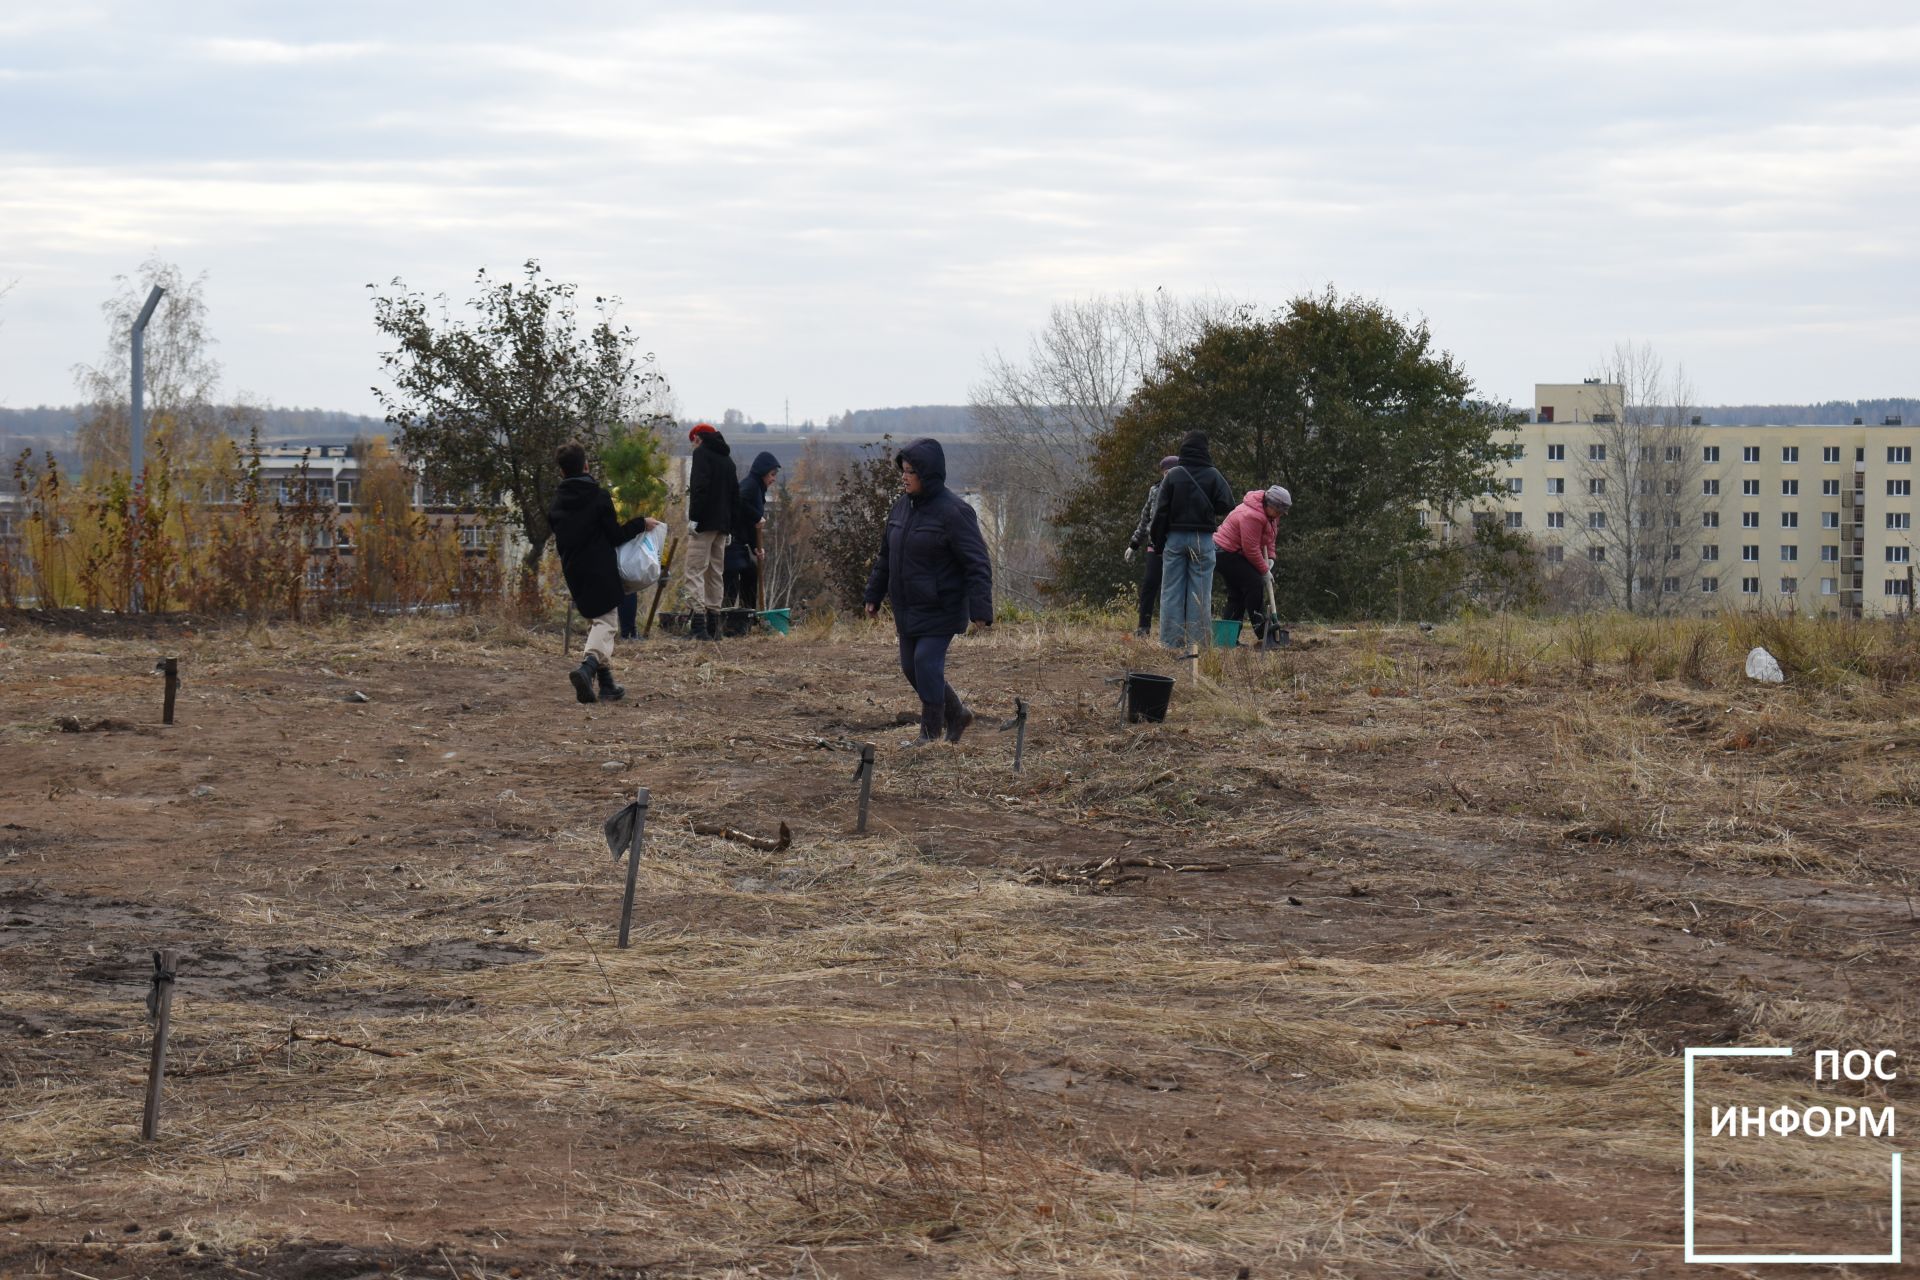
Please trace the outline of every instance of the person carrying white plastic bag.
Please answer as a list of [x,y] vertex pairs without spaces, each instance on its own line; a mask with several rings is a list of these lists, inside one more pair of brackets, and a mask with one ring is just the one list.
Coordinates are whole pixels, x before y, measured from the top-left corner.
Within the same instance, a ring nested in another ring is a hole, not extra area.
[[556,462],[563,475],[548,509],[549,525],[560,556],[563,575],[576,608],[589,622],[583,661],[568,675],[579,703],[619,700],[625,692],[612,677],[611,664],[623,586],[618,551],[660,528],[662,522],[643,516],[619,522],[609,493],[587,474],[585,448],[578,442],[569,442],[556,451]]

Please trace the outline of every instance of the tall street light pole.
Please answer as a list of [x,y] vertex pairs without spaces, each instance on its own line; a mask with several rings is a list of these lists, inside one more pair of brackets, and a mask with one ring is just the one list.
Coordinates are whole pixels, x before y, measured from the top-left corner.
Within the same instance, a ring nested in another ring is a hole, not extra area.
[[130,512],[130,550],[132,573],[130,608],[135,613],[143,610],[143,595],[139,571],[139,538],[144,499],[144,335],[145,329],[165,291],[160,286],[154,286],[133,324],[131,332],[131,371],[130,458],[132,493]]

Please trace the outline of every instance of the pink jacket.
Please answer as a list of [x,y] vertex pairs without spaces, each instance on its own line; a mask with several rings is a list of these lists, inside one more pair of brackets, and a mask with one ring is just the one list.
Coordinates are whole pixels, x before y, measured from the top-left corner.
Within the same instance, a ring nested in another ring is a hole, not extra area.
[[1258,489],[1247,492],[1242,502],[1229,513],[1212,537],[1219,551],[1240,553],[1264,574],[1270,568],[1277,537],[1277,521],[1266,515],[1265,490]]

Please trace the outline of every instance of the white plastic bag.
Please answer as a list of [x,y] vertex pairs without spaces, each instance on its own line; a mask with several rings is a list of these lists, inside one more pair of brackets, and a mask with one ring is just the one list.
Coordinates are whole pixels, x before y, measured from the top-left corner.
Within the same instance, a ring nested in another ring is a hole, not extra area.
[[635,592],[654,585],[660,578],[660,544],[665,535],[665,524],[660,524],[654,529],[629,540],[616,548],[618,570],[624,589],[629,592]]
[[1777,660],[1764,647],[1756,647],[1750,651],[1746,661],[1745,672],[1748,678],[1763,682],[1784,683],[1784,674]]

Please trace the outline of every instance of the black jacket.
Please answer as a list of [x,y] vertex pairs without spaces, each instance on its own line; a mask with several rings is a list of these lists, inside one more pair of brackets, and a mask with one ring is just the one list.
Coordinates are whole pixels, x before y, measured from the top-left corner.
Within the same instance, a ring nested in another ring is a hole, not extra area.
[[875,606],[891,598],[898,633],[904,636],[961,634],[971,621],[992,623],[991,565],[973,509],[944,485],[946,471],[942,447],[933,439],[919,439],[902,448],[899,458],[912,463],[923,485],[921,494],[898,498],[889,514],[879,553],[874,562],[865,593],[865,603]]
[[582,475],[562,480],[549,507],[548,518],[560,557],[564,578],[577,610],[587,618],[595,618],[615,610],[625,593],[618,571],[615,548],[645,531],[645,517],[637,517],[622,524],[617,518],[610,495],[590,476]]
[[739,482],[733,536],[727,550],[726,562],[729,569],[742,569],[752,560],[752,552],[761,547],[759,525],[765,514],[767,490],[763,477],[779,469],[778,459],[770,452],[762,451],[755,458],[746,477]]
[[1195,431],[1184,438],[1178,453],[1179,464],[1167,472],[1160,486],[1158,509],[1153,517],[1150,539],[1152,546],[1164,550],[1169,534],[1176,532],[1195,532],[1212,533],[1234,505],[1234,497],[1225,479],[1212,464],[1207,438],[1204,433]]
[[692,455],[688,492],[688,516],[690,528],[700,533],[733,532],[739,495],[738,477],[726,440],[717,431],[703,433]]

